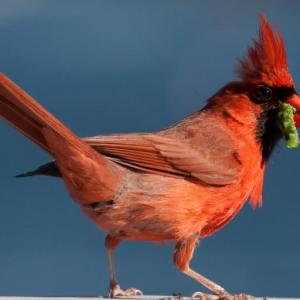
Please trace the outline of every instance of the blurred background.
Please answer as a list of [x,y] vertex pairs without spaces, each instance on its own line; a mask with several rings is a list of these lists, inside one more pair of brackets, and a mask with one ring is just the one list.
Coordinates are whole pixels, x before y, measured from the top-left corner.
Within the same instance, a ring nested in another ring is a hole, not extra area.
[[[88,136],[105,133],[158,130],[202,107],[206,99],[224,84],[235,79],[236,58],[243,56],[252,39],[256,36],[259,12],[265,13],[272,24],[279,25],[285,39],[291,71],[296,83],[300,83],[300,9],[300,1],[153,1],[147,0],[99,1],[1,0],[0,5],[0,70],[9,76],[80,136]],[[104,234],[85,218],[68,194],[60,180],[48,178],[15,179],[15,174],[32,169],[48,160],[48,156],[8,125],[0,121],[0,295],[79,296],[105,295],[108,287],[108,270],[106,254],[103,246]],[[263,207],[253,212],[248,203],[233,221],[221,231],[200,243],[191,266],[233,292],[244,292],[261,296],[300,297],[300,219],[299,182],[300,150],[290,151],[281,143],[275,152],[268,166],[265,183]],[[168,294],[179,292],[188,295],[203,288],[194,281],[179,273],[172,264],[172,244],[160,245],[138,242],[123,242],[116,253],[117,275],[123,287],[137,286],[147,294]]]

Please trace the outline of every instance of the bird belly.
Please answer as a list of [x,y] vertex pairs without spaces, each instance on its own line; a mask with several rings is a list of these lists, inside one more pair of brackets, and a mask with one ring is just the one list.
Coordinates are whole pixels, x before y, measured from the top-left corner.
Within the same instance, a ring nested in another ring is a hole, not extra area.
[[[98,227],[113,235],[121,237],[125,239],[142,240],[147,240],[157,242],[185,239],[195,234],[201,233],[204,228],[215,229],[223,225],[223,223],[233,217],[240,207],[233,208],[226,210],[220,208],[220,197],[227,188],[227,194],[230,192],[227,187],[210,187],[194,183],[187,180],[150,174],[131,174],[127,179],[126,183],[115,199],[111,199],[104,203],[102,201],[100,206],[89,208],[82,206],[83,212],[96,223]],[[235,193],[231,193],[235,200],[236,199],[238,188]]]

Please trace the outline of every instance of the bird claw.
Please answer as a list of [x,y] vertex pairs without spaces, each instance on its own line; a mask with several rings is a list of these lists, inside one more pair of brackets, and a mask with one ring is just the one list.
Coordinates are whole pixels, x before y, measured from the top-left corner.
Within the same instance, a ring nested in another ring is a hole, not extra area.
[[143,293],[141,290],[134,288],[129,288],[125,290],[121,289],[121,288],[118,284],[116,285],[110,289],[109,294],[109,298],[122,297],[140,296],[144,294]]
[[198,292],[193,293],[191,298],[194,299],[194,298],[198,298],[201,300],[254,300],[255,298],[255,297],[243,293],[239,294],[232,295],[228,293],[216,294],[209,294],[203,293],[198,291]]
[[232,300],[255,300],[255,297],[254,296],[245,294],[246,293],[242,293],[240,294],[230,295],[231,299]]
[[220,299],[220,296],[211,294],[204,293],[199,291],[195,292],[194,292],[191,297],[192,299],[199,298],[201,300],[216,300]]

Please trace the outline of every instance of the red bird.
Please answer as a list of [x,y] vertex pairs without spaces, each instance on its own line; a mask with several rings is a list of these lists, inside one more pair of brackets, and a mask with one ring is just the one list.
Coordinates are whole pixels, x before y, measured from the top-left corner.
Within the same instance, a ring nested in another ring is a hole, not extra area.
[[[122,290],[117,282],[114,268],[113,253],[121,240],[144,240],[156,242],[175,241],[173,257],[175,266],[181,271],[212,291],[211,299],[219,297],[229,299],[243,297],[230,295],[225,289],[191,269],[190,264],[197,241],[211,235],[220,229],[236,215],[248,199],[253,206],[261,205],[264,173],[267,162],[277,142],[283,135],[278,120],[279,103],[290,103],[297,111],[294,118],[296,127],[300,127],[300,99],[296,92],[293,80],[289,72],[284,44],[281,34],[273,31],[265,18],[261,16],[259,37],[249,49],[246,57],[240,61],[237,71],[240,81],[230,82],[209,99],[205,107],[166,129],[153,133],[139,133],[98,136],[81,139],[65,126],[9,79],[2,74],[0,78],[0,115],[27,137],[51,155],[56,160],[20,176],[45,175],[62,177],[68,190],[83,211],[98,227],[107,232],[105,244],[108,252],[110,271],[110,296],[139,294],[139,290],[134,289]],[[205,297],[203,292],[196,295]]]

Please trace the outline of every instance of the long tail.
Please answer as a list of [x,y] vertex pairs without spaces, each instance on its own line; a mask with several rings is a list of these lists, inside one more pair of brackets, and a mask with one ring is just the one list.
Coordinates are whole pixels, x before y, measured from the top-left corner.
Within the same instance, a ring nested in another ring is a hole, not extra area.
[[2,117],[18,130],[48,153],[53,155],[42,133],[42,128],[46,126],[62,129],[62,131],[67,132],[64,126],[32,98],[23,90],[3,74],[0,73],[0,117]]
[[29,95],[8,78],[4,75],[0,73],[0,116],[7,121],[19,131],[55,158],[58,167],[72,196],[77,200],[85,202],[100,200],[112,196],[120,181],[122,175],[120,169],[85,143],[44,108],[40,105]]

